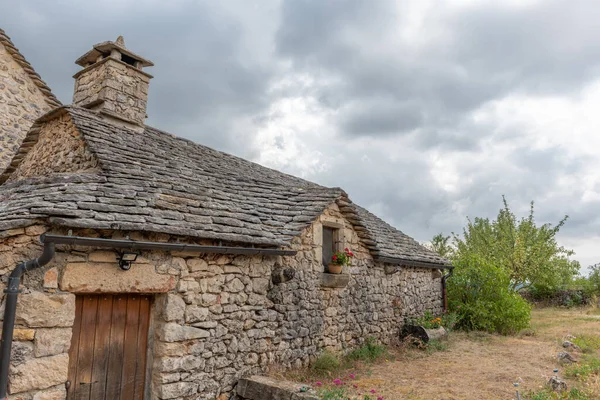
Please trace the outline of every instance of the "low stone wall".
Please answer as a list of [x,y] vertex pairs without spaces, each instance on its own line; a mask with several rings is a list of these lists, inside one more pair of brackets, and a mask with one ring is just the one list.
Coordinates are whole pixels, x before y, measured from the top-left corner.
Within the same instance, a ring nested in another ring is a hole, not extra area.
[[[347,352],[370,336],[386,344],[397,336],[405,318],[430,310],[435,313],[441,311],[441,275],[429,269],[390,266],[374,262],[368,251],[359,244],[358,237],[337,211],[334,205],[292,244],[298,255],[287,257],[209,255],[180,252],[144,252],[127,272],[118,268],[115,253],[106,249],[59,246],[55,259],[41,270],[32,271],[25,276],[19,303],[15,348],[11,370],[10,392],[25,400],[58,399],[64,397],[64,383],[67,379],[68,349],[74,314],[75,294],[94,293],[143,293],[155,295],[150,334],[152,339],[150,387],[153,399],[227,399],[240,377],[267,373],[272,369],[307,367],[323,350]],[[339,223],[343,246],[350,247],[356,255],[345,287],[330,288],[322,285],[321,223]],[[5,276],[18,262],[39,256],[41,249],[37,238],[46,228],[37,226],[3,233],[0,246],[0,272]],[[135,240],[164,241],[180,240],[166,235],[129,232],[128,236]],[[74,231],[77,236],[123,238],[125,232]],[[213,244],[197,240],[197,244]]]

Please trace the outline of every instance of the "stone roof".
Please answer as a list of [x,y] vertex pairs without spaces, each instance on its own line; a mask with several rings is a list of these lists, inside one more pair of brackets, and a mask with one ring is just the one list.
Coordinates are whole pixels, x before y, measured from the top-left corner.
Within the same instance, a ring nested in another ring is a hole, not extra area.
[[62,106],[60,102],[51,91],[51,90],[32,66],[19,51],[12,42],[4,30],[0,29],[0,43],[5,47],[7,51],[13,58],[27,73],[32,80],[44,95],[47,103],[50,107],[54,108]]
[[[95,112],[71,106],[58,109],[37,120],[11,165],[0,178],[0,230],[26,226],[43,219],[62,227],[147,231],[265,246],[287,246],[331,204],[335,201],[356,228],[359,235],[375,256],[446,265],[446,260],[434,254],[366,210],[353,204],[342,189],[325,187],[195,143],[147,126],[142,134],[100,118]],[[98,159],[99,170],[83,173],[68,173],[6,181],[36,141],[43,122],[68,114],[90,150]]]

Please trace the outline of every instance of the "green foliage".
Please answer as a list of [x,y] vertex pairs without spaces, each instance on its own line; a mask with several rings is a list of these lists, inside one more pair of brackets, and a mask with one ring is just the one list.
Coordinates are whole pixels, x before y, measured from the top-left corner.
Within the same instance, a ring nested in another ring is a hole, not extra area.
[[408,324],[421,326],[427,329],[432,329],[439,328],[442,324],[442,317],[436,317],[429,311],[425,311],[423,317],[413,318],[408,321]]
[[377,343],[375,337],[368,337],[363,345],[351,351],[343,357],[339,355],[325,350],[311,365],[312,370],[319,376],[329,376],[352,366],[354,362],[358,361],[366,363],[372,363],[383,357],[390,358],[386,346]]
[[341,366],[341,362],[339,357],[335,354],[328,351],[324,351],[313,363],[312,368],[317,374],[321,375],[325,375],[330,374],[339,370]]
[[366,341],[364,345],[351,351],[351,352],[347,354],[345,358],[351,361],[373,362],[387,354],[387,350],[386,347],[376,342],[375,338],[369,337]]
[[578,335],[577,337],[570,340],[575,344],[580,347],[581,351],[585,353],[593,353],[600,349],[600,337],[598,336]]
[[458,315],[457,327],[466,330],[481,330],[506,334],[514,334],[529,326],[531,307],[526,300],[510,289],[511,278],[510,273],[507,269],[490,262],[479,255],[470,254],[454,261],[455,271],[453,277],[448,280],[448,296],[450,309]]
[[432,238],[431,243],[425,244],[429,249],[437,253],[441,256],[447,258],[451,258],[454,252],[454,250],[450,242],[451,236],[444,236],[441,232]]
[[593,395],[583,390],[577,388],[573,388],[566,392],[559,392],[561,393],[554,392],[549,389],[544,390],[536,392],[531,392],[527,393],[524,397],[525,399],[534,400],[591,400]]
[[347,391],[346,387],[342,386],[332,386],[324,388],[319,391],[319,395],[320,399],[325,400],[347,400]]
[[514,291],[533,286],[539,293],[550,292],[572,280],[579,270],[579,262],[568,259],[574,252],[558,245],[556,241],[556,235],[567,220],[567,215],[556,225],[546,224],[537,227],[534,217],[533,201],[531,205],[529,215],[525,218],[518,219],[511,211],[505,198],[503,196],[503,207],[494,221],[487,218],[477,218],[470,220],[464,229],[462,238],[454,234],[454,242],[456,249],[454,260],[461,260],[470,259],[472,255],[486,261],[490,265],[506,270],[509,275],[509,287]]
[[345,248],[344,251],[339,251],[335,253],[332,257],[331,263],[334,264],[345,266],[347,266],[351,264],[351,260],[354,256],[354,254],[347,248]]
[[576,378],[583,381],[587,380],[591,375],[598,375],[600,372],[600,359],[595,356],[588,356],[577,364],[572,365],[568,367],[565,371],[565,376]]
[[425,349],[428,354],[435,353],[433,352],[447,351],[449,347],[449,345],[447,341],[439,340],[431,340],[426,344]]

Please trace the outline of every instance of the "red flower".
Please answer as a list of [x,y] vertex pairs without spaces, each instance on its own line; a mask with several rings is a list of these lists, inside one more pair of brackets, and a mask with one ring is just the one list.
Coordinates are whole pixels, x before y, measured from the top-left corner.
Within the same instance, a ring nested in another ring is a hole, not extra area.
[[351,252],[350,252],[347,254],[351,257],[352,257],[355,255]]
[[336,261],[337,260],[337,256],[335,254],[332,259],[334,260],[332,261]]
[[350,249],[346,248],[343,250],[348,253],[350,251],[348,250]]

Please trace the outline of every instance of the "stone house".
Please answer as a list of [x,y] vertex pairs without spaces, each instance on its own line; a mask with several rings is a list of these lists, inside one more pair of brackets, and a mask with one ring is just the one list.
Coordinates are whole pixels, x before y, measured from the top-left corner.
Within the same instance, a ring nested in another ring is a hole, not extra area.
[[[0,100],[11,96],[26,99],[38,90],[32,114],[22,120],[36,119],[39,110],[53,109],[35,120],[0,177],[0,274],[10,282],[2,307],[11,310],[10,298],[18,298],[14,330],[6,328],[6,334],[13,339],[7,386],[11,399],[228,399],[240,377],[280,368],[305,367],[324,350],[347,351],[371,336],[386,344],[396,337],[406,317],[442,310],[442,270],[450,267],[445,260],[351,201],[342,189],[324,187],[177,137],[144,124],[151,62],[129,51],[121,38],[114,42],[102,42],[76,61],[82,68],[75,76],[74,105],[59,107],[32,70],[27,74],[1,74],[14,66],[15,51],[0,51]],[[351,266],[339,276],[325,273],[325,264],[333,252],[348,247],[356,254]],[[0,113],[0,126],[9,126],[16,113]],[[18,107],[17,102],[0,102],[0,107]],[[9,294],[14,281],[21,294]]]

